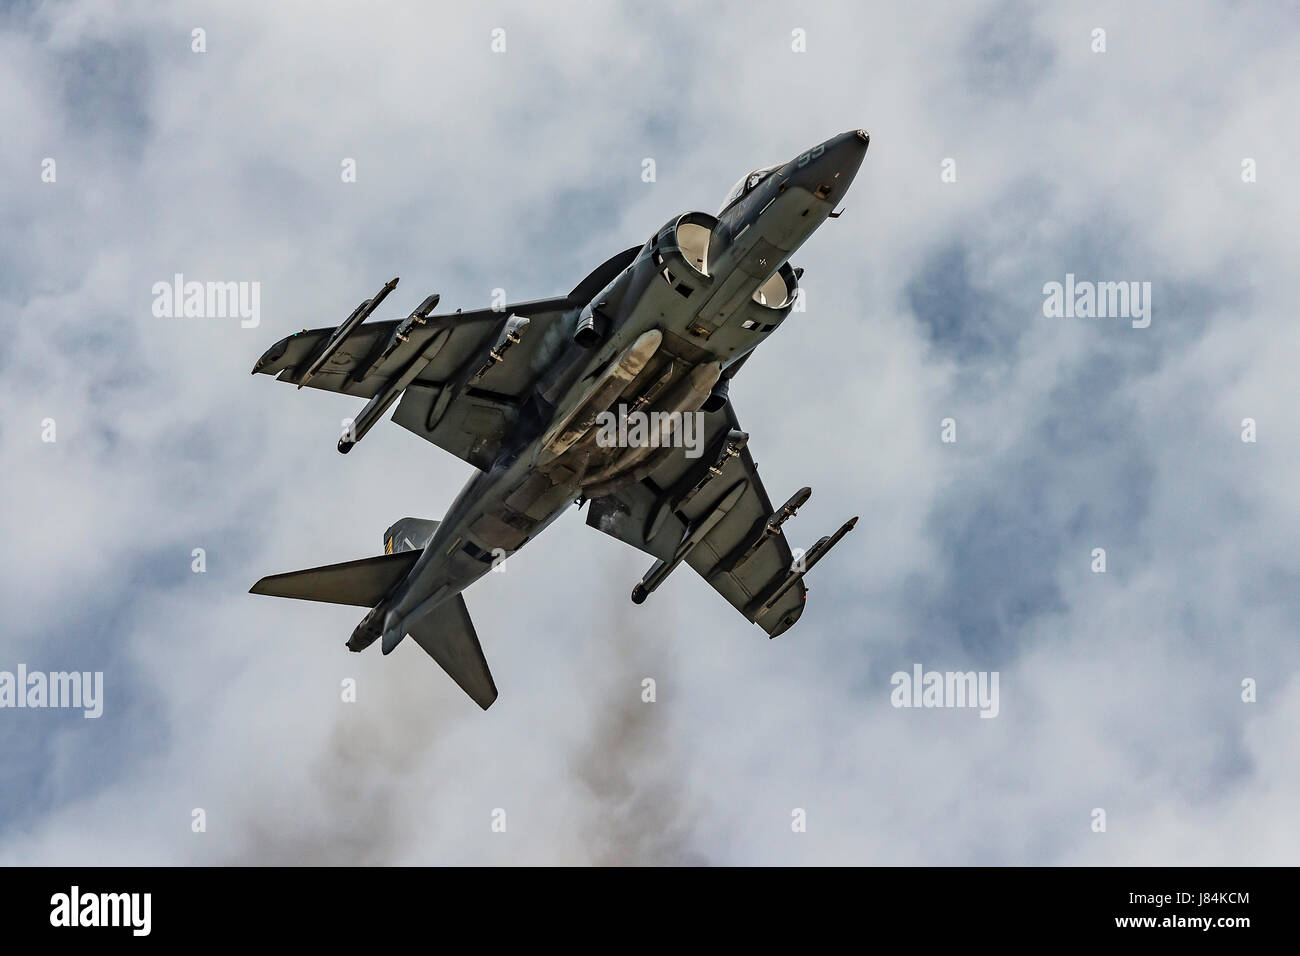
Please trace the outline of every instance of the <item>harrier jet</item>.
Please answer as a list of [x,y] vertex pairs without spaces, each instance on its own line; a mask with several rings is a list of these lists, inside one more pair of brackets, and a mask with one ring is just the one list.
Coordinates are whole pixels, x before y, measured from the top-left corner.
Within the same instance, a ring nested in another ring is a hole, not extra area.
[[646,242],[609,258],[566,296],[435,316],[439,295],[430,295],[403,320],[365,322],[398,283],[395,278],[334,329],[305,330],[278,341],[257,360],[253,373],[369,400],[339,439],[338,450],[347,454],[396,402],[392,420],[478,469],[441,520],[402,517],[384,534],[384,555],[265,577],[250,589],[254,593],[370,608],[346,644],[354,652],[380,640],[386,655],[408,634],[485,710],[498,694],[461,592],[531,540],[573,504],[589,503],[586,524],[646,552],[656,560],[630,594],[639,605],[684,561],[748,619],[774,638],[799,620],[807,596],[802,577],[855,525],[856,517],[795,558],[781,526],[812,494],[803,487],[778,508],[769,500],[728,395],[729,382],[793,310],[801,272],[788,259],[828,217],[849,187],[868,149],[868,133],[854,129],[779,164],[754,170],[736,183],[716,215],[692,211],[672,218]]

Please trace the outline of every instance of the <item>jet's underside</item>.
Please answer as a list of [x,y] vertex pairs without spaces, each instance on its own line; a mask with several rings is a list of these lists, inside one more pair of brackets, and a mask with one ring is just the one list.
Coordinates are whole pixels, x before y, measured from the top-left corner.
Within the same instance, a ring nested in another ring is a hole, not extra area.
[[640,604],[681,564],[689,565],[742,614],[775,638],[799,620],[807,596],[802,577],[852,528],[856,518],[800,554],[792,551],[781,526],[812,493],[802,488],[777,509],[763,486],[729,396],[728,385],[748,357],[792,312],[802,271],[789,266],[789,255],[830,215],[866,151],[866,134],[853,130],[783,165],[763,169],[739,183],[718,217],[695,212],[674,218],[644,245],[613,256],[565,297],[509,305],[503,309],[433,315],[439,297],[430,295],[403,321],[366,322],[398,282],[391,281],[334,329],[303,330],[270,347],[252,370],[294,384],[362,397],[367,402],[338,442],[347,454],[394,405],[391,420],[468,462],[478,471],[441,520],[404,518],[388,529],[383,556],[261,579],[253,592],[369,607],[347,645],[357,651],[382,638],[384,653],[411,635],[481,707],[488,707],[498,694],[461,594],[468,585],[529,541],[576,501],[588,504],[587,523],[656,559],[631,596]]

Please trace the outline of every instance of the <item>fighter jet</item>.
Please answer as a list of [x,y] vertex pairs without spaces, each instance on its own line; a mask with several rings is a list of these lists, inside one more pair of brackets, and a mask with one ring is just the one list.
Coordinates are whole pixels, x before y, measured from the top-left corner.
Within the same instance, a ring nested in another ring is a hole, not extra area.
[[694,211],[675,216],[645,242],[611,257],[563,297],[434,316],[440,296],[431,294],[403,320],[365,322],[398,283],[395,278],[334,329],[303,330],[278,341],[257,360],[252,373],[368,399],[338,442],[346,455],[396,402],[392,420],[478,469],[441,520],[403,517],[385,531],[383,555],[262,578],[250,592],[370,608],[345,645],[358,653],[379,639],[385,656],[409,635],[485,710],[498,693],[461,592],[533,539],[573,504],[587,504],[586,524],[645,552],[656,560],[630,594],[640,605],[683,561],[770,638],[784,633],[801,617],[807,596],[802,578],[857,522],[856,516],[796,558],[781,527],[812,494],[803,487],[778,508],[768,498],[728,394],[729,382],[793,310],[802,272],[789,258],[834,212],[864,159],[870,137],[857,129],[831,138],[784,163],[755,169],[735,184],[716,215]]

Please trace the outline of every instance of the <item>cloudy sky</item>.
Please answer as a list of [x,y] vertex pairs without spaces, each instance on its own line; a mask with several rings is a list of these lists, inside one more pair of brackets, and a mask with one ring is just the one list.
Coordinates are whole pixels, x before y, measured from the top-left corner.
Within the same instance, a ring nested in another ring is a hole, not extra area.
[[[1300,507],[1295,279],[1300,38],[1295,4],[746,3],[366,5],[365,11],[318,3],[8,4],[0,15],[0,191],[6,228],[0,236],[1,669],[103,671],[105,712],[0,709],[0,864],[362,863],[1083,864],[1295,863],[1300,856],[1300,653]],[[335,324],[390,276],[403,277],[386,319],[438,290],[445,310],[566,293],[594,266],[687,209],[714,210],[737,177],[857,126],[873,136],[845,212],[798,251],[808,302],[747,365],[731,393],[774,500],[808,483],[815,496],[786,529],[803,546],[859,513],[858,529],[809,576],[809,607],[796,628],[772,642],[684,568],[639,609],[627,597],[649,560],[570,515],[466,595],[502,696],[484,714],[409,640],[388,658],[343,649],[362,611],[247,595],[261,575],[379,553],[383,530],[400,516],[440,517],[471,471],[463,462],[386,422],[344,459],[334,441],[359,401],[249,378],[253,360],[284,333]],[[260,321],[154,317],[152,287],[174,277],[261,283]],[[925,670],[998,672],[1000,712],[892,707],[891,674]],[[1045,317],[1043,285],[1066,278],[1151,283],[1151,321]],[[658,701],[641,702],[642,678],[656,679]]]

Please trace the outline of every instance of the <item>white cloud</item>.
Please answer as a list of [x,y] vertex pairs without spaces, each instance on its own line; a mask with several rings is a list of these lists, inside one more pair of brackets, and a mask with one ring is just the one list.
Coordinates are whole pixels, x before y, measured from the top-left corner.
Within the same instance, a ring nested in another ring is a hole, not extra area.
[[[1296,661],[1294,375],[1300,343],[1288,297],[1298,199],[1283,165],[1295,153],[1296,41],[1266,10],[1199,4],[1056,8],[748,5],[743,12],[566,5],[451,14],[383,5],[364,15],[310,6],[239,4],[170,11],[81,2],[12,15],[0,35],[6,234],[0,241],[0,415],[6,663],[103,667],[108,697],[104,719],[74,723],[7,711],[0,859],[7,863],[434,862],[1284,863],[1294,861]],[[289,330],[333,324],[394,273],[411,302],[437,289],[446,308],[481,306],[497,285],[516,299],[566,292],[591,268],[686,208],[712,209],[737,175],[857,125],[874,138],[846,209],[797,255],[811,304],[748,364],[732,393],[774,499],[810,483],[815,497],[787,529],[804,545],[859,512],[858,530],[810,576],[809,609],[797,628],[772,643],[684,570],[638,609],[625,598],[647,561],[569,517],[466,595],[503,695],[484,715],[410,645],[388,658],[343,650],[359,612],[246,596],[261,574],[377,553],[381,531],[400,515],[440,516],[468,469],[400,429],[381,425],[345,460],[333,450],[338,423],[357,403],[248,377],[260,351]],[[921,657],[926,667],[1000,670],[1002,714],[892,710],[887,676]],[[1065,274],[1154,283],[1152,328],[1041,317],[1041,285]],[[150,286],[175,274],[262,282],[262,325],[152,318]],[[639,703],[642,671],[659,679],[660,703]],[[939,419],[958,419],[959,444],[939,444]],[[1108,575],[1087,570],[1095,545],[1108,547]],[[343,677],[359,680],[358,704],[338,702]],[[1108,53],[1087,50],[1094,25],[1108,28]],[[191,548],[207,548],[208,574],[189,573]],[[1243,156],[1259,160],[1259,183],[1240,183]],[[58,184],[38,180],[43,156],[58,159]],[[208,54],[188,51],[194,25],[208,30]],[[1259,421],[1258,444],[1238,440],[1243,416]],[[789,52],[792,28],[808,29],[809,53]],[[808,809],[808,834],[790,832],[791,808]],[[1108,809],[1108,833],[1088,830],[1094,806]],[[58,443],[40,444],[43,417],[58,420]],[[339,182],[342,158],[358,160],[358,183]],[[1259,679],[1259,703],[1239,701],[1246,676]],[[508,834],[489,832],[494,807],[508,810]],[[208,833],[190,833],[192,808],[208,810]],[[507,28],[508,53],[488,51],[495,26]],[[942,185],[939,162],[952,156],[959,181]],[[645,156],[656,158],[658,182],[640,182]]]

